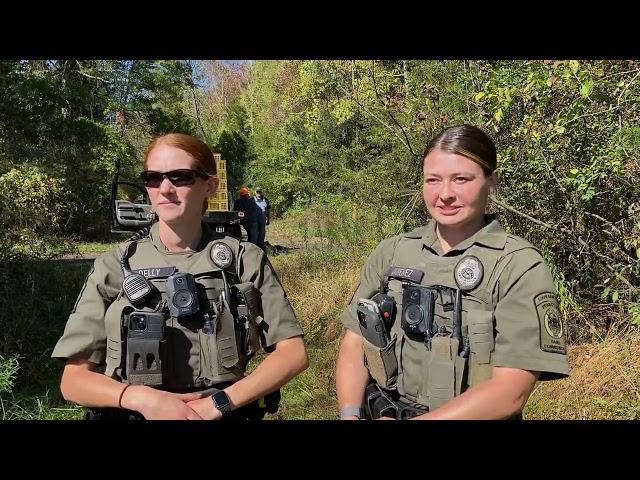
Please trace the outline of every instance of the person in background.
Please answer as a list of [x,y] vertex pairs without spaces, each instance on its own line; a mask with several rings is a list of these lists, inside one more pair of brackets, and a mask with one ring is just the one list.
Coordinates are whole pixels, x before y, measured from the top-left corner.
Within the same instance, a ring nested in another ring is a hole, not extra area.
[[241,211],[245,214],[241,221],[241,224],[247,232],[247,241],[259,246],[258,241],[258,226],[262,213],[255,202],[250,195],[250,190],[246,187],[239,188],[239,196],[235,201],[233,207],[234,211]]
[[254,201],[260,210],[260,215],[258,216],[257,227],[258,230],[257,235],[257,245],[264,250],[265,244],[266,225],[269,225],[270,221],[270,210],[271,206],[267,197],[263,195],[263,189],[257,186],[255,189]]

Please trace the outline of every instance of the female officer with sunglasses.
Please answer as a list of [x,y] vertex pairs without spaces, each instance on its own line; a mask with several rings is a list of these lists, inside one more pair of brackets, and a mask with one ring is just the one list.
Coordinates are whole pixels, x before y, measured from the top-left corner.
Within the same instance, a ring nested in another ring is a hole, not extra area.
[[[211,231],[202,220],[208,197],[214,194],[218,186],[214,156],[207,145],[194,137],[182,134],[168,134],[155,139],[146,150],[142,177],[158,219],[148,237],[124,243],[97,258],[52,355],[65,361],[61,382],[63,398],[90,408],[88,418],[110,419],[243,419],[262,418],[266,409],[274,412],[279,395],[278,389],[307,367],[308,361],[300,326],[277,276],[263,251],[254,245]],[[261,345],[270,354],[249,374],[244,372],[248,362]]]

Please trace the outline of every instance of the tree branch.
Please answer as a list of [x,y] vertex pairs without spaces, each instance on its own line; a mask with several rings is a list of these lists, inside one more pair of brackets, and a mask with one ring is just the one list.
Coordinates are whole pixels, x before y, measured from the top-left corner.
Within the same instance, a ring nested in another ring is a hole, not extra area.
[[83,76],[87,78],[98,80],[105,83],[109,83],[109,81],[102,78],[91,75],[83,71],[83,68],[81,64],[77,59],[76,62],[78,66],[78,73]]
[[504,209],[521,216],[527,219],[532,222],[550,229],[554,230],[558,230],[558,227],[555,226],[536,219],[504,203],[497,200],[494,195],[489,195],[489,197],[493,203]]
[[418,155],[414,152],[409,139],[404,128],[402,126],[397,120],[391,112],[388,105],[382,100],[380,96],[377,88],[377,84],[375,74],[375,60],[373,60],[371,69],[374,92],[376,96],[385,108],[385,110],[394,122],[400,129],[406,141],[406,145],[410,152],[413,156],[417,157]]
[[597,251],[589,244],[574,232],[566,228],[553,225],[547,223],[534,218],[504,203],[499,201],[493,195],[489,195],[491,201],[500,207],[525,218],[532,222],[552,230],[568,234],[574,236],[578,242],[585,248],[597,256],[609,261],[605,263],[606,268],[610,271],[625,284],[632,289],[637,289],[628,280],[617,272],[610,264],[610,262],[615,262],[616,260],[608,256]]
[[[372,117],[381,124],[394,134],[407,149],[412,152],[411,148],[402,137],[398,134],[396,130],[372,112],[362,103],[358,99],[354,97],[352,93],[347,90],[338,82],[336,85],[347,97],[353,101],[366,113]],[[323,66],[320,67],[330,76],[333,75]]]
[[600,78],[599,81],[602,81],[611,77],[620,75],[624,75],[626,74],[640,72],[640,69],[631,69],[633,70],[622,71],[624,72],[619,72],[611,74],[605,76]]
[[627,90],[628,90],[631,85],[640,75],[640,69],[629,82],[621,92],[618,97],[617,103],[617,107],[619,107],[622,99],[622,97]]
[[194,72],[194,67],[190,60],[187,64],[189,68],[189,77],[184,79],[188,82],[190,87],[194,106],[196,119],[201,131],[203,135],[203,140],[205,141],[207,140],[207,136],[201,121],[199,109],[195,91],[196,89],[195,82],[193,78]]
[[[413,212],[419,200],[420,196],[420,192],[416,192],[413,196],[413,197],[405,206],[400,214],[401,217],[402,215],[409,205],[411,205],[411,207],[405,218],[403,220],[401,228],[404,229],[404,225],[405,226],[407,221]],[[401,231],[396,232],[399,234],[400,232]]]

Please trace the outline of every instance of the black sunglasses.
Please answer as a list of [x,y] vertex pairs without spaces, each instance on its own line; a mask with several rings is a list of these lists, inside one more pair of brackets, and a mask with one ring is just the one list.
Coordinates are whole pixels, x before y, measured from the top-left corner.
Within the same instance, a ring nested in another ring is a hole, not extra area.
[[149,188],[158,188],[166,177],[172,183],[175,187],[194,185],[196,177],[205,178],[209,178],[210,175],[201,170],[183,169],[172,170],[172,171],[165,172],[149,171],[151,170],[142,171],[139,175],[145,186]]

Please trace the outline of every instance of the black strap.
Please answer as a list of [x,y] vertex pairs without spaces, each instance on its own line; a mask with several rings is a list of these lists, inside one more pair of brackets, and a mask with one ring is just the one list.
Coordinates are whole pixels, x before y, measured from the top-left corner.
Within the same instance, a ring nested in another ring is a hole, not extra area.
[[405,420],[422,414],[427,412],[428,408],[421,409],[407,404],[399,400],[394,393],[385,390],[381,388],[375,383],[370,383],[365,390],[365,400],[364,409],[366,418],[374,420],[385,416],[389,416],[398,420]]
[[96,420],[119,421],[141,420],[145,420],[144,416],[138,412],[130,410],[115,408],[89,408],[85,414],[85,420]]

